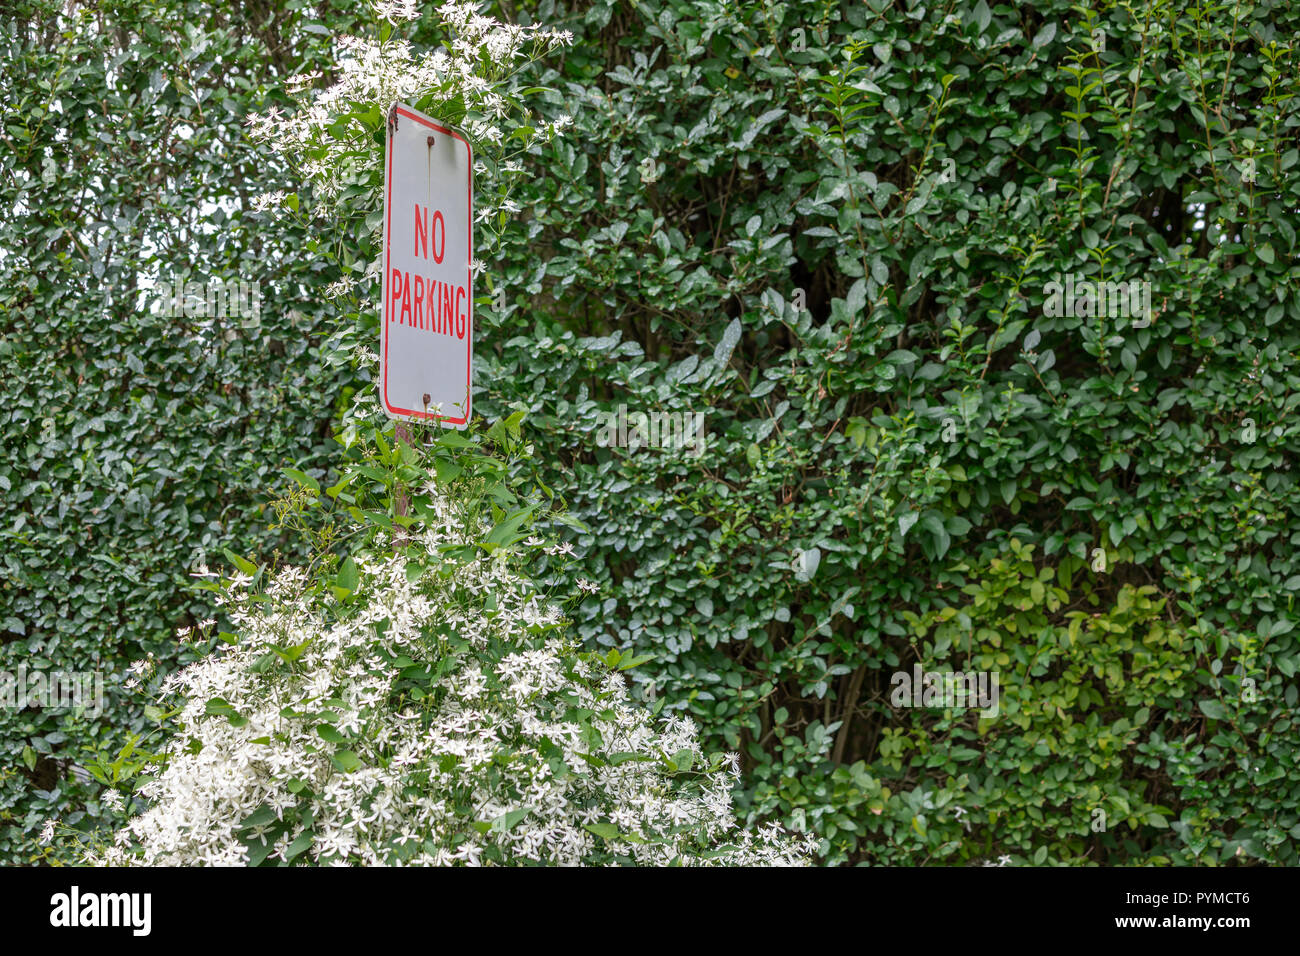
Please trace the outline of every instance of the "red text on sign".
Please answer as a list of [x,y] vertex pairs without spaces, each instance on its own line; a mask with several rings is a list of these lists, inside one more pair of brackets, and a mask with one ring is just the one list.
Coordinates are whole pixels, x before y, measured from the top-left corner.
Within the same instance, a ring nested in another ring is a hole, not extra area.
[[452,285],[392,267],[390,275],[390,287],[393,291],[393,307],[397,324],[405,325],[463,339],[466,335],[468,294],[464,286]]
[[437,263],[442,263],[445,254],[446,236],[446,226],[441,210],[435,210],[430,220],[428,207],[422,207],[417,203],[415,207],[415,243],[414,254],[428,260],[430,252],[430,236],[432,235],[433,260]]

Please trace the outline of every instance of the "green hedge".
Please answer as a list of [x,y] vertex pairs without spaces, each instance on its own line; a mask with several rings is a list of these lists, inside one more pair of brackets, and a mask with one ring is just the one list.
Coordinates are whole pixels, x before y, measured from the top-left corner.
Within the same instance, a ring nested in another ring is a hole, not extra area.
[[[1206,8],[1109,4],[1098,14],[1067,5],[651,2],[597,3],[574,14],[575,50],[538,81],[555,89],[552,110],[574,114],[576,130],[537,160],[513,241],[495,263],[507,307],[482,312],[478,409],[492,416],[514,401],[529,409],[556,486],[591,531],[576,538],[582,573],[602,586],[579,613],[586,641],[657,655],[639,679],[745,758],[751,811],[817,830],[829,862],[1297,863],[1296,633],[1297,447],[1297,206],[1296,11],[1282,3]],[[1001,714],[892,707],[891,675],[913,669],[995,671],[1001,679]],[[601,447],[602,416],[622,405],[645,412],[704,412],[709,446],[701,458],[669,450]],[[1068,276],[1149,283],[1155,321],[1049,315],[1050,281]]]
[[[713,745],[741,750],[749,811],[817,832],[827,862],[1296,863],[1296,612],[1296,358],[1296,12],[1279,2],[1224,8],[974,4],[639,2],[510,5],[507,16],[574,28],[576,45],[535,78],[576,127],[533,160],[519,215],[480,287],[476,408],[490,418],[524,406],[548,482],[586,525],[573,569],[537,568],[568,591],[580,575],[601,585],[576,614],[585,641],[656,658],[634,672],[640,691],[694,717]],[[24,661],[114,674],[145,652],[175,659],[172,629],[207,612],[184,582],[194,560],[282,547],[260,510],[286,464],[319,474],[333,419],[366,374],[331,378],[342,353],[311,336],[339,326],[319,288],[332,279],[305,240],[330,242],[359,270],[375,256],[364,220],[296,225],[210,205],[289,185],[279,164],[243,136],[243,115],[277,100],[280,76],[328,62],[328,38],[353,26],[351,11],[286,2],[238,16],[178,0],[101,6],[98,26],[71,27],[45,2],[3,27],[3,314],[1,670]],[[70,766],[146,724],[140,701],[114,690],[111,711],[95,722],[44,712],[0,713],[0,857],[25,859],[46,816],[88,827],[100,809]],[[136,275],[180,260],[199,274],[262,281],[262,328],[227,325],[222,341],[136,308]],[[999,714],[893,706],[893,675],[922,669],[992,671],[1000,678]],[[1154,323],[1048,314],[1049,283],[1064,276],[1150,283]],[[605,413],[704,413],[705,453],[602,447]],[[375,341],[370,308],[347,313],[336,346]],[[170,134],[174,117],[201,113],[190,140]],[[373,182],[354,187],[373,214]]]
[[[249,145],[242,124],[298,59],[276,63],[277,38],[297,33],[302,57],[325,49],[285,11],[257,25],[195,2],[104,3],[70,17],[55,3],[29,3],[0,23],[0,87],[6,106],[0,141],[3,214],[0,218],[0,398],[0,671],[99,672],[105,683],[104,711],[97,716],[56,708],[0,709],[0,862],[25,862],[42,854],[35,838],[47,818],[86,828],[102,815],[98,784],[83,771],[100,753],[116,754],[131,735],[147,728],[142,699],[124,688],[129,663],[151,654],[169,670],[179,656],[175,629],[206,617],[211,605],[195,594],[189,572],[198,562],[222,563],[221,548],[268,552],[280,542],[263,510],[286,464],[308,469],[327,460],[339,386],[320,350],[320,332],[331,313],[317,291],[328,278],[301,252],[305,234],[291,224],[248,215],[253,197],[280,184],[286,174],[269,153]],[[262,293],[258,314],[170,318],[150,305],[147,282],[187,275],[192,281],[256,281]]]

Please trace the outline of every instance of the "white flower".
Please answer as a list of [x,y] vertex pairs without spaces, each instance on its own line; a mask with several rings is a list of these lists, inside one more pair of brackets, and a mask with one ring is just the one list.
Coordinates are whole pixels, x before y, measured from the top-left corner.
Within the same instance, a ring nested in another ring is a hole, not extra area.
[[[806,863],[812,847],[773,828],[739,829],[730,805],[735,758],[713,771],[701,751],[693,722],[678,715],[659,721],[631,700],[623,678],[577,656],[577,648],[556,627],[560,613],[508,565],[481,556],[446,577],[433,569],[409,581],[406,555],[355,556],[362,579],[357,602],[341,607],[314,598],[302,569],[284,569],[268,585],[263,603],[241,597],[226,604],[242,639],[169,676],[165,689],[183,694],[179,733],[164,746],[164,766],[139,789],[147,804],[91,862],[235,866],[247,862],[250,843],[281,861],[309,825],[313,840],[293,861],[326,865],[479,865],[491,862],[786,865]],[[423,547],[432,557],[482,534],[450,500],[434,497],[435,512],[408,547]],[[307,646],[293,668],[252,668],[270,646]],[[610,844],[585,829],[600,822],[643,837],[646,843]],[[661,754],[695,754],[691,774],[669,775]],[[240,720],[206,712],[213,698],[220,698]],[[243,823],[257,811],[263,819],[253,828]]]
[[[505,23],[480,14],[474,4],[450,3],[435,10],[451,40],[449,49],[419,50],[396,35],[382,42],[344,35],[337,37],[338,61],[337,80],[328,88],[318,89],[318,74],[295,75],[286,86],[299,97],[298,108],[285,114],[274,108],[249,120],[252,136],[271,141],[296,161],[326,206],[338,202],[343,185],[381,159],[383,147],[360,124],[350,123],[340,130],[333,125],[338,117],[368,103],[385,110],[394,102],[421,102],[436,115],[442,105],[455,101],[475,117],[463,123],[479,149],[501,152],[489,182],[480,179],[475,188],[483,198],[480,215],[497,207],[487,197],[504,193],[503,182],[523,169],[504,152],[508,132],[528,130],[526,138],[509,142],[521,152],[555,134],[555,124],[544,123],[519,104],[517,74],[528,61],[572,43],[571,33]],[[395,25],[421,17],[415,0],[378,0],[373,5],[377,16]],[[258,197],[253,207],[260,211],[280,205],[282,193],[270,193]],[[329,151],[322,159],[321,146]]]
[[373,5],[377,15],[389,21],[404,20],[414,20],[419,18],[418,4],[413,0],[377,0]]
[[[136,661],[129,665],[128,670],[139,677],[146,677],[152,673],[155,668],[155,664],[152,653],[148,653],[147,657]],[[185,627],[182,632],[188,634],[191,629]]]
[[359,281],[354,274],[348,273],[326,286],[323,292],[327,298],[337,298],[348,294],[357,287]]
[[257,212],[263,212],[273,207],[277,207],[283,202],[285,195],[283,191],[264,192],[253,198],[252,203],[253,210]]

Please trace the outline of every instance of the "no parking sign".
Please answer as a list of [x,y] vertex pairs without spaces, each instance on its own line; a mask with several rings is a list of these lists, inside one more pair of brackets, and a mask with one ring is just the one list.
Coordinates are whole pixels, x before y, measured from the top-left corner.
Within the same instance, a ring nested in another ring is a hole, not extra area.
[[384,219],[384,268],[381,326],[381,397],[388,416],[400,419],[434,419],[443,425],[464,429],[470,417],[473,328],[472,247],[472,150],[464,135],[407,106],[397,104],[389,112],[386,163]]

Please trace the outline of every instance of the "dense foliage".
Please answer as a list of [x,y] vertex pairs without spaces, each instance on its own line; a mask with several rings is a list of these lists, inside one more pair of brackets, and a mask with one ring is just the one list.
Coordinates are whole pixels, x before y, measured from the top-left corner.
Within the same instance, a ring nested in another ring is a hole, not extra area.
[[[701,752],[692,721],[677,714],[659,720],[633,700],[621,673],[638,662],[583,653],[566,637],[561,613],[517,569],[533,550],[564,551],[528,533],[541,501],[500,510],[493,503],[513,493],[470,461],[484,458],[475,442],[448,431],[434,441],[390,446],[380,436],[339,485],[323,490],[309,477],[289,510],[307,510],[331,499],[345,511],[366,504],[370,485],[388,493],[401,482],[407,489],[409,521],[355,522],[347,559],[321,553],[308,565],[237,573],[216,585],[234,624],[220,651],[165,678],[162,692],[185,694],[170,737],[139,791],[147,807],[91,858],[98,863],[155,865],[420,865],[481,864],[798,865],[817,841],[792,841],[777,828],[738,829],[730,804],[738,765]],[[519,448],[518,412],[495,430],[504,444]],[[458,478],[434,484],[439,464]]]
[[[484,322],[480,409],[490,414],[505,399],[525,403],[575,515],[592,529],[576,539],[584,571],[602,586],[577,615],[587,641],[657,655],[639,679],[744,756],[751,809],[813,828],[829,861],[894,862],[1297,862],[1296,607],[1298,353],[1296,11],[1285,4],[752,3],[650,0],[632,5],[597,2],[576,17],[574,51],[541,78],[576,129],[537,159],[515,240],[498,259],[509,304]],[[1001,676],[1001,715],[892,707],[891,674],[924,669],[993,671]],[[599,446],[600,413],[624,405],[643,412],[704,412],[709,446],[703,455]],[[1149,282],[1153,320],[1054,308],[1051,281]]]
[[[279,543],[264,507],[285,464],[311,467],[328,461],[330,427],[342,391],[320,352],[320,329],[333,309],[318,292],[329,278],[300,253],[305,235],[294,221],[254,220],[253,200],[281,184],[285,166],[246,136],[243,121],[280,87],[277,77],[328,49],[329,39],[302,30],[300,15],[284,11],[256,23],[202,3],[6,4],[0,22],[0,89],[7,105],[0,129],[0,361],[5,371],[0,383],[0,671],[102,672],[106,687],[103,713],[44,707],[0,711],[0,861],[32,859],[36,835],[47,817],[88,825],[103,812],[86,766],[147,723],[138,701],[123,690],[128,663],[152,653],[162,662],[177,659],[175,629],[208,616],[209,603],[193,597],[186,572],[198,561],[220,559],[222,549],[269,551]],[[237,302],[208,310],[207,288],[257,282],[260,300]],[[180,279],[200,286],[188,317],[162,305]],[[282,45],[293,34],[294,56]]]
[[[500,16],[574,31],[573,47],[535,65],[530,98],[557,137],[526,135],[525,173],[496,205],[479,290],[475,408],[493,418],[524,407],[544,479],[577,519],[574,560],[539,553],[530,572],[567,595],[584,576],[599,586],[572,614],[587,647],[653,658],[631,672],[639,694],[697,722],[708,746],[742,752],[741,806],[817,835],[826,862],[1295,863],[1300,824],[1295,708],[1298,491],[1294,479],[1300,314],[1294,271],[1297,192],[1296,12],[1284,5],[884,3],[598,0],[577,5],[498,4]],[[296,195],[274,154],[243,135],[243,116],[285,99],[280,76],[329,66],[338,35],[358,30],[350,12],[289,2],[228,20],[201,3],[104,4],[99,27],[68,28],[50,12],[6,27],[3,86],[15,108],[3,125],[4,450],[3,659],[115,670],[150,650],[165,660],[169,628],[207,614],[179,585],[193,559],[220,546],[267,553],[269,517],[256,509],[285,462],[323,479],[319,443],[370,391],[366,350],[375,344],[382,102],[347,103],[354,165],[328,208]],[[145,718],[120,702],[96,722],[45,713],[0,713],[8,823],[0,854],[27,853],[44,816],[101,812],[70,764]],[[190,259],[212,275],[285,276],[257,331],[157,324],[122,293],[158,263]],[[914,668],[997,673],[1000,713],[894,706],[891,675]],[[632,413],[704,413],[707,449],[606,447],[597,436],[621,405]],[[1052,282],[1148,282],[1153,316],[1055,305]],[[403,27],[416,50],[447,39],[433,17]],[[253,196],[285,189],[282,204],[249,229]],[[477,122],[467,104],[434,97],[413,104]],[[316,290],[346,275],[347,294],[335,308]],[[165,136],[173,114],[191,115],[189,138]],[[322,356],[306,332],[335,333]]]

